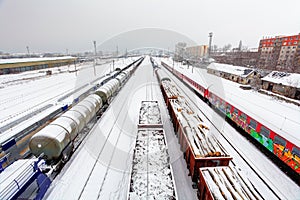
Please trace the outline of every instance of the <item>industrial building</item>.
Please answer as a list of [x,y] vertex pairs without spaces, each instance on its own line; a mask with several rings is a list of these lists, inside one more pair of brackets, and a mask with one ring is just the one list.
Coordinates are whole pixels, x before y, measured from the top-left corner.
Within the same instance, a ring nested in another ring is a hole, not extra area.
[[255,69],[238,66],[228,65],[230,64],[211,63],[207,68],[207,72],[221,77],[244,85],[253,83],[255,81],[260,78],[260,75]]
[[267,90],[284,96],[295,99],[300,100],[300,74],[294,73],[290,73],[274,71],[263,78],[262,79],[262,89]]
[[206,45],[198,45],[200,46],[195,46],[187,47],[186,49],[187,55],[191,58],[201,58],[205,56],[206,54],[207,56],[208,50],[208,46]]
[[26,71],[42,69],[56,67],[73,64],[75,63],[76,59],[75,57],[67,56],[63,57],[52,57],[32,58],[26,58],[6,59],[0,59],[0,75],[5,74],[18,73]]

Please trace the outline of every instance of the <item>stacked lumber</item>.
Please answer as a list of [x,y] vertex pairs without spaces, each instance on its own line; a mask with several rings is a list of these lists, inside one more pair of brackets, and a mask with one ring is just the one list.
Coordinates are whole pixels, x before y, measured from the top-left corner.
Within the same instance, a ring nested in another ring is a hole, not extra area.
[[[248,199],[252,200],[262,199],[248,179],[239,171],[233,167],[215,167],[211,168],[204,168],[200,169],[202,176],[210,192],[214,199],[238,199],[244,200]],[[202,181],[200,184],[204,184]]]

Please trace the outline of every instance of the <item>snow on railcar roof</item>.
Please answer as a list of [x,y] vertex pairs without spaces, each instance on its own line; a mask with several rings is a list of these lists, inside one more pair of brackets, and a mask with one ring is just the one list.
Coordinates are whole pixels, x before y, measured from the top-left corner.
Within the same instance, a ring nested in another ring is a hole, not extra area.
[[72,59],[76,59],[75,57],[69,56],[65,56],[61,57],[48,57],[32,58],[21,58],[5,59],[0,59],[0,64],[9,64],[20,63],[33,62],[46,61],[61,60]]
[[[175,69],[184,74],[198,83],[223,99],[252,118],[259,122],[279,135],[285,138],[299,147],[300,147],[300,135],[297,135],[300,129],[300,124],[297,119],[300,119],[300,110],[299,106],[281,101],[275,100],[273,97],[258,93],[252,90],[244,90],[239,88],[240,84],[224,79],[208,73],[206,69],[196,68],[195,66],[193,70],[191,66],[188,70],[187,66],[176,63],[174,66]],[[172,67],[173,65],[171,59],[162,59],[161,61],[165,62]]]
[[212,63],[206,68],[211,69],[212,69],[228,73],[240,76],[248,76],[253,70],[253,69],[240,66],[236,66],[228,64],[214,63]]
[[294,73],[289,73],[276,71],[272,71],[272,72],[263,78],[261,80],[271,82],[284,85],[293,87],[300,88],[300,74]]

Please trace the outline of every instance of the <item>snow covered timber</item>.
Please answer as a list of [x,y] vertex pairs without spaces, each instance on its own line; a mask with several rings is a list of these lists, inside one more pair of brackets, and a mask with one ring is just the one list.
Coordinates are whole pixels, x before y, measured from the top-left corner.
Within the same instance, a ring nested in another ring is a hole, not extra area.
[[211,200],[218,199],[222,200],[229,199],[244,199],[257,200],[264,199],[257,192],[253,186],[245,176],[239,171],[234,167],[212,167],[208,168],[200,168],[200,180],[198,183],[199,192],[198,190],[199,199],[213,199]]

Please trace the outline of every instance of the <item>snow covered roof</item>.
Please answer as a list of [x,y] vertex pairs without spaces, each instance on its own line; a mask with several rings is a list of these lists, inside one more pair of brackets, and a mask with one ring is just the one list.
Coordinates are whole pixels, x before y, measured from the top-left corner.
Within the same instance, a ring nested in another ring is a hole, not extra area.
[[293,87],[300,88],[300,74],[294,73],[288,73],[284,72],[272,71],[271,73],[266,76],[267,77],[262,78],[263,81],[267,81],[270,82],[284,85]]
[[18,63],[35,62],[46,61],[61,60],[72,59],[76,59],[75,57],[69,56],[66,56],[62,57],[49,57],[33,58],[21,58],[5,59],[0,59],[0,64],[11,64]]
[[228,73],[236,75],[241,76],[247,77],[253,70],[254,69],[244,67],[231,65],[227,64],[216,63],[212,63],[206,68]]

